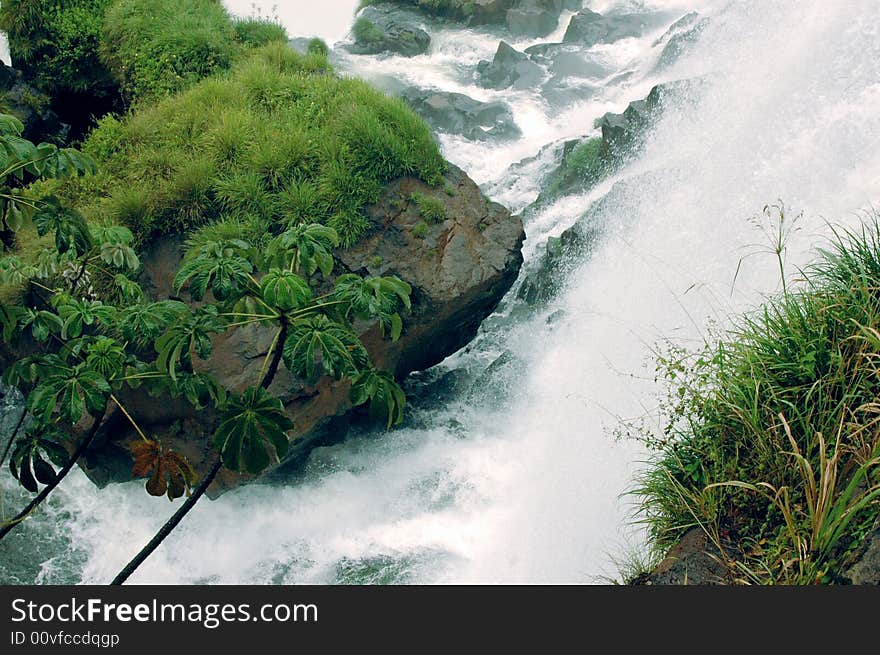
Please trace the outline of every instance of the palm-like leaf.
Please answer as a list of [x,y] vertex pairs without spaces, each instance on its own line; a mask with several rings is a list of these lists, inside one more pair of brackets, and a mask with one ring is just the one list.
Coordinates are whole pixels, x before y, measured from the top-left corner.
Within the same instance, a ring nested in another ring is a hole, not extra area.
[[58,315],[62,321],[61,339],[66,339],[79,337],[87,327],[102,325],[111,328],[115,326],[117,314],[117,309],[111,305],[107,305],[99,301],[79,300],[64,294],[56,294],[53,298],[53,302],[56,306]]
[[111,390],[108,382],[97,372],[83,363],[75,366],[59,364],[45,369],[45,375],[41,375],[37,385],[28,397],[27,405],[30,410],[45,423],[50,423],[56,408],[61,419],[71,424],[77,423],[86,412],[96,416],[104,410]]
[[387,372],[374,369],[369,369],[357,375],[354,379],[350,394],[350,399],[354,405],[360,405],[370,401],[370,414],[374,417],[387,417],[387,427],[402,423],[406,401],[404,392],[391,375]]
[[251,283],[252,263],[241,254],[251,249],[248,244],[239,240],[210,241],[189,252],[174,280],[174,287],[178,292],[187,284],[192,298],[197,301],[203,299],[209,287],[217,300],[222,302],[245,292]]
[[259,386],[247,390],[241,395],[230,399],[214,437],[214,443],[221,455],[223,463],[227,468],[237,471],[246,470],[255,475],[265,469],[271,462],[268,446],[271,445],[275,452],[276,460],[285,456],[289,446],[287,434],[293,426],[280,401]]
[[153,496],[160,496],[167,495],[170,501],[182,497],[185,493],[189,494],[198,477],[190,463],[183,455],[161,445],[154,441],[141,440],[133,443],[130,448],[133,456],[133,476],[137,478],[150,476],[146,486],[146,491]]
[[105,336],[101,336],[94,339],[87,347],[86,363],[88,367],[95,371],[107,380],[112,381],[122,373],[126,359],[126,354],[122,346],[113,339]]
[[33,217],[39,235],[42,236],[54,232],[56,249],[60,254],[72,250],[80,255],[89,251],[93,247],[92,235],[84,218],[76,211],[62,206],[55,197],[43,201]]
[[339,234],[333,228],[318,224],[302,224],[289,229],[277,237],[270,246],[271,257],[279,266],[310,276],[314,274],[316,270],[321,270],[324,275],[328,275],[332,272],[334,265],[332,250],[340,244]]
[[37,492],[39,484],[50,484],[55,480],[56,474],[52,464],[58,467],[64,466],[68,460],[68,454],[66,450],[58,441],[59,432],[50,430],[40,429],[40,431],[32,430],[30,434],[18,440],[11,454],[9,468],[14,478],[18,480],[22,487],[33,493]]
[[313,298],[313,294],[307,282],[297,274],[273,268],[261,279],[261,287],[262,299],[271,307],[276,308],[282,312],[286,312],[303,307]]
[[163,335],[156,340],[155,346],[158,354],[157,365],[160,370],[168,374],[172,380],[176,380],[178,367],[183,366],[184,370],[190,370],[192,363],[192,353],[204,360],[209,358],[212,350],[211,335],[223,332],[227,324],[219,317],[215,306],[208,305],[170,325]]
[[339,277],[336,282],[334,292],[336,300],[345,303],[347,307],[346,314],[365,320],[379,320],[383,335],[387,333],[396,341],[401,334],[403,325],[401,315],[401,311],[409,311],[411,307],[410,297],[412,290],[410,285],[396,277],[361,277],[350,273]]
[[166,300],[154,303],[146,303],[129,306],[120,312],[120,320],[116,327],[124,340],[141,347],[151,344],[174,322],[184,320],[190,316],[187,306],[183,302]]
[[291,372],[308,380],[314,380],[320,371],[337,379],[347,375],[351,376],[368,365],[369,359],[366,351],[356,335],[348,328],[321,315],[295,321],[291,326],[283,347],[282,355],[284,363]]

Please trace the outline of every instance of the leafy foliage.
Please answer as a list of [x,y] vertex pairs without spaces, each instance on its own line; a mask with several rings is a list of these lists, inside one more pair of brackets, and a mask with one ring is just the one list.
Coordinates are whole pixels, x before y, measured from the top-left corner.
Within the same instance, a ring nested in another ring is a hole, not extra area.
[[73,426],[83,417],[85,412],[96,415],[103,412],[111,389],[106,379],[83,363],[74,365],[69,365],[56,355],[50,355],[40,367],[41,374],[37,385],[28,397],[28,409],[44,423],[50,424],[57,410],[59,419]]
[[244,291],[252,281],[253,264],[241,254],[249,249],[249,244],[239,240],[205,243],[196,250],[190,252],[174,279],[174,287],[178,291],[187,285],[193,300],[202,300],[209,287],[217,301],[222,301]]
[[182,455],[153,441],[147,440],[140,440],[133,443],[130,448],[133,456],[133,476],[138,478],[149,476],[146,486],[146,490],[148,494],[159,497],[165,495],[171,500],[181,497],[185,494],[189,494],[198,477],[189,461]]
[[354,378],[350,394],[353,404],[360,405],[370,401],[370,414],[374,417],[386,417],[388,429],[394,425],[402,423],[406,402],[404,392],[389,373],[371,368],[360,373]]
[[68,454],[65,448],[57,441],[59,433],[49,430],[31,430],[29,434],[17,441],[11,453],[9,465],[10,471],[15,479],[27,490],[33,493],[37,493],[39,484],[50,484],[55,480],[56,473],[52,465],[62,468],[68,461]]
[[370,277],[364,278],[351,274],[341,275],[337,280],[334,293],[336,299],[347,304],[349,314],[364,320],[378,320],[384,335],[388,333],[395,342],[401,335],[403,324],[400,312],[411,310],[410,292],[411,286],[396,277]]
[[288,369],[307,380],[314,380],[320,372],[337,378],[354,375],[368,364],[368,356],[363,346],[351,329],[334,321],[323,315],[313,317],[296,321],[292,326],[283,347],[283,360]]
[[217,308],[211,304],[189,313],[186,317],[181,316],[167,328],[164,334],[156,340],[157,366],[160,371],[168,374],[172,381],[176,381],[180,366],[186,373],[191,371],[193,354],[204,360],[210,357],[212,350],[211,335],[225,331],[225,321],[218,316]]
[[293,427],[292,421],[288,418],[281,402],[259,387],[252,387],[239,396],[230,399],[214,437],[215,446],[221,454],[224,465],[231,470],[248,472],[254,474],[258,473],[265,469],[271,461],[269,446],[274,450],[276,460],[286,455],[289,445],[287,434]]

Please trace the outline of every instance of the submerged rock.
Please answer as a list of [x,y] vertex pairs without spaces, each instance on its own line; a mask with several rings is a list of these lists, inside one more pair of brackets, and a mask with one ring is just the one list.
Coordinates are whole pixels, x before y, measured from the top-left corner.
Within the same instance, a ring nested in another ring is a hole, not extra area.
[[425,90],[410,86],[401,93],[401,97],[437,131],[460,135],[472,140],[483,140],[492,138],[511,139],[520,135],[520,130],[516,125],[510,108],[503,102],[481,102],[459,93]]
[[532,88],[540,82],[544,74],[540,66],[533,62],[528,55],[518,51],[502,40],[491,63],[484,60],[478,63],[477,71],[479,84],[485,88],[502,89],[512,86],[518,89]]
[[410,57],[422,54],[428,50],[431,40],[429,34],[419,26],[417,16],[393,8],[381,6],[368,6],[359,14],[352,31],[354,43],[347,47],[354,54],[378,54],[386,52],[395,53]]
[[666,41],[655,67],[656,71],[664,70],[679,60],[691,45],[696,42],[709,23],[708,18],[701,18],[697,12],[691,12],[674,23],[655,46]]
[[[373,228],[356,246],[336,253],[336,275],[349,272],[398,276],[412,285],[413,312],[404,318],[404,331],[397,343],[383,337],[375,324],[355,325],[376,366],[401,378],[411,372],[433,366],[468,343],[516,279],[522,262],[521,246],[524,238],[522,222],[501,206],[486,199],[476,184],[457,168],[451,165],[443,187],[433,188],[411,177],[388,184],[378,202],[365,210]],[[348,384],[325,377],[310,385],[281,368],[270,390],[283,401],[295,423],[295,438],[285,466],[297,467],[316,446],[344,439],[350,405]],[[144,429],[187,456],[199,472],[204,472],[216,456],[209,440],[218,419],[215,411],[196,411],[184,401],[127,391],[122,401]],[[273,330],[249,325],[215,337],[213,359],[198,366],[236,393],[258,380],[263,360],[273,338]],[[119,413],[109,416],[82,467],[98,484],[131,479],[131,460],[127,446],[138,437]],[[158,240],[144,256],[145,286],[156,299],[170,296],[173,276],[182,258],[181,237]],[[412,197],[414,193],[429,195],[442,202],[448,219],[418,231],[425,221]],[[248,478],[224,470],[209,491],[214,496]]]

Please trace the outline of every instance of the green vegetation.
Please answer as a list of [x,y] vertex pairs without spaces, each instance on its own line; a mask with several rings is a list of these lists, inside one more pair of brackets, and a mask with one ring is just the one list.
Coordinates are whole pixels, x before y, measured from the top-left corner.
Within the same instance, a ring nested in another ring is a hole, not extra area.
[[160,97],[174,93],[218,71],[228,69],[235,58],[237,32],[227,12],[218,0],[116,0],[106,12],[101,43],[101,58],[119,82],[125,96],[131,101]]
[[421,216],[430,223],[436,224],[445,221],[447,217],[445,205],[439,199],[419,193],[414,192],[410,195],[410,199],[417,205]]
[[[663,552],[695,525],[704,530],[735,578],[741,582],[807,584],[838,581],[850,554],[877,519],[880,494],[880,404],[880,224],[876,215],[858,232],[841,232],[815,265],[804,272],[804,286],[794,289],[784,283],[782,295],[740,320],[734,330],[694,353],[673,347],[659,359],[658,373],[669,386],[663,429],[638,431],[657,454],[636,492],[643,500],[642,513],[655,546]],[[785,208],[777,206],[764,210],[767,217],[778,221],[772,253],[781,259],[787,230]]]
[[53,97],[73,93],[97,93],[105,91],[110,81],[107,71],[100,63],[98,54],[104,11],[112,0],[4,0],[0,5],[0,29],[8,33],[11,56],[17,65],[34,84]]
[[250,48],[258,48],[274,41],[280,41],[287,42],[288,38],[286,30],[278,23],[270,20],[258,18],[233,19],[233,28],[236,41]]
[[574,147],[563,159],[561,166],[555,170],[551,177],[547,182],[547,189],[541,194],[551,198],[558,194],[567,192],[574,188],[588,188],[603,178],[609,168],[608,154],[603,146],[602,138],[594,137],[583,141]]
[[[383,335],[397,341],[403,331],[403,315],[410,310],[410,286],[397,278],[339,274],[330,291],[319,295],[312,278],[320,271],[325,280],[334,272],[333,252],[341,237],[330,227],[301,221],[285,227],[261,247],[230,235],[229,224],[221,224],[193,238],[173,283],[177,295],[188,290],[190,303],[178,300],[151,301],[135,280],[141,264],[133,248],[134,236],[128,228],[114,224],[89,225],[81,213],[65,208],[56,198],[29,196],[10,186],[7,178],[62,177],[94,172],[91,162],[78,152],[28,142],[19,136],[22,124],[11,116],[0,115],[0,145],[6,177],[0,190],[5,231],[12,232],[29,220],[49,242],[33,265],[10,253],[0,259],[0,283],[27,286],[19,302],[0,304],[0,339],[16,359],[3,371],[3,382],[22,391],[31,420],[27,427],[20,421],[0,458],[0,465],[10,454],[9,471],[25,490],[38,495],[23,509],[0,527],[0,540],[33,512],[62,480],[91,443],[112,407],[118,408],[142,439],[132,448],[135,476],[147,477],[146,492],[173,500],[188,495],[186,502],[113,582],[122,583],[193,507],[222,468],[256,475],[285,456],[293,423],[281,401],[268,391],[281,365],[311,383],[324,376],[351,381],[350,401],[355,405],[369,404],[371,414],[385,418],[389,428],[402,421],[406,397],[391,375],[375,369],[353,326],[355,321],[377,322]],[[195,408],[213,407],[222,415],[212,440],[217,460],[201,480],[185,457],[147,436],[118,398],[123,390],[143,388],[153,396],[186,398]],[[214,336],[250,324],[275,332],[258,377],[242,394],[232,394],[209,375],[197,371],[195,362],[212,358]],[[83,420],[91,425],[80,437],[75,428]]]
[[364,17],[360,17],[354,23],[352,32],[357,42],[367,44],[381,42],[384,38],[384,33],[371,21]]
[[100,174],[65,187],[62,193],[94,223],[114,222],[128,226],[140,241],[159,234],[184,231],[220,221],[223,229],[239,238],[262,240],[303,222],[318,222],[335,228],[345,244],[354,243],[369,226],[362,207],[377,200],[385,183],[410,174],[439,185],[446,165],[427,127],[403,102],[380,94],[362,81],[334,76],[326,59],[318,54],[300,55],[282,43],[270,43],[227,75],[206,80],[184,93],[149,106],[124,119],[104,118],[83,147],[99,164]]
[[424,238],[428,235],[429,229],[427,222],[423,220],[416,224],[412,230],[412,235],[417,238]]

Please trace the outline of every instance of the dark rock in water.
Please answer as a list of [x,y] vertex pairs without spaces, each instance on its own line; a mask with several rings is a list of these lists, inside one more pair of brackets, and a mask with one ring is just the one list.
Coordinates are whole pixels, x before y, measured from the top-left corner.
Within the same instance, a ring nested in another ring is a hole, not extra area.
[[691,12],[674,23],[663,37],[658,41],[657,46],[665,40],[665,45],[655,67],[656,72],[665,69],[677,61],[692,44],[696,42],[703,31],[709,24],[709,18],[702,18],[695,12]]
[[499,102],[484,103],[458,93],[431,91],[410,87],[402,95],[404,100],[433,127],[439,131],[461,135],[472,140],[483,140],[491,138],[507,139],[519,137],[520,131],[514,121],[512,113],[506,104]]
[[507,12],[506,21],[508,30],[515,36],[538,37],[543,37],[554,31],[558,27],[562,4],[557,0],[524,0]]
[[700,87],[703,83],[702,78],[682,80],[660,84],[652,88],[646,99],[631,102],[622,114],[607,113],[596,122],[596,127],[601,128],[603,141],[614,156],[624,156],[635,146],[649,124],[670,101],[681,98]]
[[20,72],[0,62],[0,112],[15,115],[24,125],[23,137],[36,143],[47,142],[62,145],[66,144],[70,133],[70,126],[62,123],[58,116],[51,108],[51,98],[28,83]]
[[501,41],[492,62],[482,61],[478,64],[478,83],[485,88],[502,89],[512,86],[518,89],[535,87],[541,80],[544,74],[540,66],[534,63],[527,55],[516,50],[505,42]]
[[604,16],[588,9],[584,9],[572,17],[563,39],[563,43],[576,43],[586,47],[591,47],[599,43],[612,43],[620,39],[642,36],[646,26],[646,20],[644,15],[634,14]]
[[391,52],[410,57],[426,53],[431,43],[430,35],[419,26],[417,15],[384,6],[368,6],[359,14],[352,31],[355,41],[347,49],[354,54],[376,54]]
[[[481,322],[492,313],[516,279],[522,263],[521,245],[525,237],[522,222],[503,207],[486,199],[476,184],[451,164],[442,186],[435,189],[414,178],[399,179],[386,186],[379,201],[365,210],[373,229],[356,245],[336,253],[337,275],[351,272],[398,276],[412,285],[412,312],[404,318],[404,332],[396,343],[383,337],[375,323],[354,324],[376,367],[390,371],[400,379],[410,372],[429,368],[466,345],[476,334]],[[295,438],[285,465],[288,470],[304,460],[314,447],[343,440],[351,407],[348,384],[325,376],[312,385],[281,369],[270,390],[296,419]],[[124,390],[121,400],[144,430],[188,457],[200,474],[205,472],[216,456],[209,442],[219,416],[213,411],[196,411],[184,401]],[[237,394],[258,380],[263,359],[274,336],[272,329],[250,325],[227,332],[214,338],[212,359],[197,367]],[[99,484],[131,479],[130,443],[138,438],[123,416],[111,414],[83,468]],[[181,237],[158,239],[143,256],[143,285],[154,299],[166,298],[171,291],[173,277],[182,259]],[[423,219],[412,194],[430,195],[443,203],[448,220],[430,226],[427,235],[414,233]],[[213,496],[250,479],[223,471],[208,492]]]

